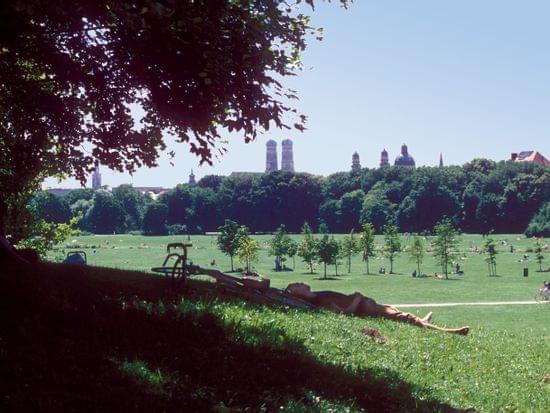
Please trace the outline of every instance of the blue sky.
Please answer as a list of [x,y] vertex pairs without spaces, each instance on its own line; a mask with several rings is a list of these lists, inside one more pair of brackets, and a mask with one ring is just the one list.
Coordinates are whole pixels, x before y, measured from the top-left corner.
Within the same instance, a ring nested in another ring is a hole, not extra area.
[[[406,142],[418,165],[436,165],[442,151],[445,164],[462,164],[476,157],[485,157],[497,160],[507,159],[511,152],[534,149],[550,157],[550,55],[547,50],[550,37],[550,2],[494,0],[474,1],[409,0],[357,1],[347,10],[340,9],[337,4],[318,3],[313,15],[313,25],[324,28],[324,41],[311,40],[303,58],[304,68],[297,77],[286,80],[286,85],[298,90],[300,98],[297,107],[309,117],[306,133],[275,131],[253,143],[244,144],[238,136],[230,136],[229,153],[214,163],[214,167],[200,166],[184,145],[170,145],[177,153],[173,168],[163,156],[159,168],[139,170],[133,177],[102,169],[103,183],[113,186],[130,182],[137,186],[171,186],[187,181],[189,172],[193,168],[198,178],[207,174],[227,175],[233,171],[263,171],[265,167],[265,143],[270,137],[280,142],[287,137],[293,139],[296,170],[325,175],[350,168],[352,152],[358,151],[363,166],[374,167],[378,164],[381,149],[388,150],[391,162],[398,155],[401,144]],[[78,186],[73,180],[59,183],[49,178],[47,186]]]

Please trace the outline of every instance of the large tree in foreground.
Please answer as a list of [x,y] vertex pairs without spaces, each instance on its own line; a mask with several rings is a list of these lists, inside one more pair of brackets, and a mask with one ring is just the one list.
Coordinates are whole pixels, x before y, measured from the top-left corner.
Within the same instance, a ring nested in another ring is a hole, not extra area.
[[11,233],[15,241],[22,236],[22,213],[31,193],[46,176],[74,176],[83,183],[96,161],[118,171],[133,171],[142,166],[154,166],[168,138],[184,144],[205,163],[225,151],[222,141],[227,132],[236,131],[248,142],[271,127],[303,129],[305,118],[286,104],[296,96],[280,84],[282,77],[294,74],[299,68],[299,55],[306,45],[306,36],[314,31],[298,5],[290,6],[284,1],[98,0],[31,0],[27,1],[5,0],[0,3],[0,234]]

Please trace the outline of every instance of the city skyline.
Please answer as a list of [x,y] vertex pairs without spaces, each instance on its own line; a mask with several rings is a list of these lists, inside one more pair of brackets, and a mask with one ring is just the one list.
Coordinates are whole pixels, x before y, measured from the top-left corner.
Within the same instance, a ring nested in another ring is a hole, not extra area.
[[[234,170],[226,173],[217,173],[215,167],[202,167],[202,170],[211,170],[211,173],[195,173],[197,165],[193,166],[189,171],[182,171],[181,180],[172,185],[163,185],[150,181],[146,184],[142,184],[134,179],[128,174],[112,171],[105,167],[100,167],[99,179],[103,186],[113,187],[124,184],[130,184],[137,187],[172,187],[178,184],[198,181],[203,177],[207,175],[213,175],[228,176],[235,173],[267,173],[275,171],[289,170],[281,167],[278,160],[279,148],[276,153],[275,169],[269,170],[266,169],[266,147],[263,145],[259,161],[257,159],[255,163],[263,165],[258,169],[252,169],[245,171]],[[407,147],[407,144],[402,144],[398,150],[393,154],[384,147],[381,151],[376,151],[377,161],[370,165],[364,165],[362,152],[357,150],[350,154],[346,160],[342,160],[338,163],[347,163],[347,165],[341,169],[333,171],[327,174],[316,173],[309,171],[300,169],[292,172],[301,173],[310,173],[314,175],[327,176],[340,172],[346,172],[353,169],[353,160],[354,156],[359,155],[359,160],[360,168],[376,169],[382,167],[381,158],[384,159],[384,152],[387,156],[388,166],[396,166],[395,161],[401,155],[401,151],[403,146]],[[53,178],[48,178],[43,186],[44,189],[55,188],[67,188],[69,189],[81,187],[79,183],[74,180],[65,180],[57,184]],[[457,165],[459,166],[471,161],[476,158],[471,159],[459,164],[454,164],[442,163],[444,153],[440,151],[437,156],[431,164],[416,165],[416,167],[437,167]],[[97,188],[97,184],[94,185],[96,172],[90,174],[85,187]],[[501,159],[485,158],[497,162],[511,160],[510,156],[523,151],[517,149],[509,153],[508,156]],[[541,153],[535,149],[524,150],[528,152],[532,151]],[[281,141],[286,141],[290,139],[281,139]],[[148,169],[142,168],[141,172]],[[192,174],[193,178],[189,178]],[[126,177],[127,181],[123,181]],[[373,156],[368,156],[369,159]],[[295,151],[293,155],[295,158]]]
[[[408,144],[418,166],[437,166],[441,152],[446,165],[461,165],[475,158],[488,158],[496,161],[508,159],[513,151],[536,150],[547,156],[550,152],[547,114],[550,110],[550,75],[545,69],[550,62],[550,57],[543,53],[550,30],[543,18],[550,10],[550,5],[540,1],[529,2],[528,6],[496,1],[443,4],[434,0],[412,5],[405,2],[355,3],[346,11],[320,2],[312,16],[313,25],[324,28],[324,41],[310,40],[303,58],[304,70],[295,77],[282,79],[283,85],[297,90],[300,98],[296,108],[308,116],[306,132],[273,130],[246,145],[240,135],[226,134],[228,153],[210,165],[201,166],[185,145],[167,142],[168,149],[177,152],[172,167],[166,154],[159,158],[159,168],[138,170],[132,177],[102,168],[103,179],[114,184],[131,183],[137,186],[172,186],[185,181],[192,168],[198,179],[207,174],[228,175],[233,171],[246,170],[262,172],[265,168],[265,143],[270,139],[292,139],[294,146],[294,160],[297,170],[325,176],[335,172],[349,170],[351,155],[356,151],[360,154],[362,167],[378,166],[381,149],[387,149],[392,165],[403,141]],[[47,186],[78,187],[78,182],[69,180],[60,184],[54,179],[47,179]]]

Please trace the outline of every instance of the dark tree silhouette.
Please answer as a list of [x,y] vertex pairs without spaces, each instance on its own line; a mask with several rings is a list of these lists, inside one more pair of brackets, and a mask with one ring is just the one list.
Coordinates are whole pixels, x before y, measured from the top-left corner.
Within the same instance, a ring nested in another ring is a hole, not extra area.
[[[0,236],[20,225],[13,222],[25,207],[30,195],[45,177],[53,175],[71,175],[84,182],[96,161],[115,170],[131,172],[144,165],[154,167],[167,138],[187,144],[190,151],[207,163],[225,151],[220,139],[226,131],[238,131],[248,143],[270,127],[304,129],[305,117],[285,103],[295,97],[295,92],[284,88],[280,78],[296,73],[300,66],[299,56],[306,46],[306,35],[317,33],[298,5],[292,8],[281,1],[249,1],[133,0],[125,1],[43,0],[25,1],[8,0],[0,2],[0,226]],[[135,107],[142,117],[137,123],[130,109]],[[21,235],[11,231],[15,242]]]

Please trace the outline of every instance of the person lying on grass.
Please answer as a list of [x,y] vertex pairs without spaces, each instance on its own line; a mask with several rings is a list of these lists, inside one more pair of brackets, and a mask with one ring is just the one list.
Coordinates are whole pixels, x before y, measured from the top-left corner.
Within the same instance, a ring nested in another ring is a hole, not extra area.
[[316,306],[322,307],[335,312],[347,314],[353,314],[357,316],[369,316],[386,318],[415,325],[420,327],[463,335],[467,335],[470,329],[467,326],[455,329],[445,328],[431,324],[432,313],[431,312],[423,318],[421,318],[413,314],[403,312],[392,306],[378,304],[372,299],[357,292],[353,294],[347,295],[332,291],[323,291],[313,292],[308,284],[301,283],[294,283],[288,285],[285,291],[295,296],[311,303]]

